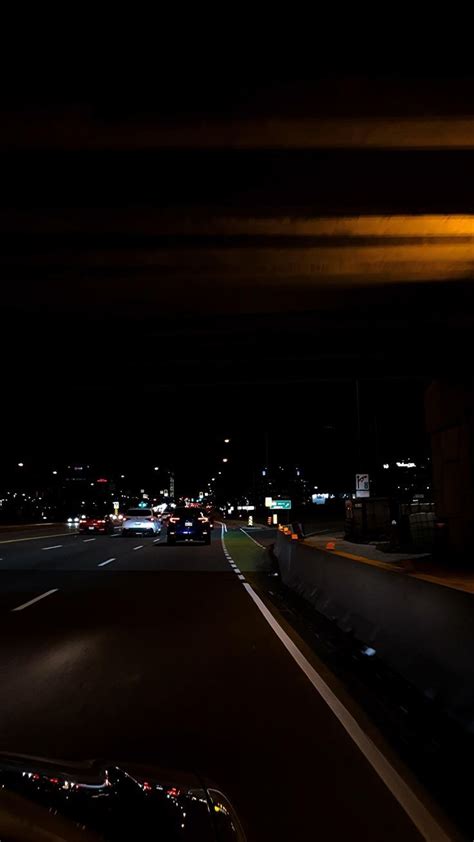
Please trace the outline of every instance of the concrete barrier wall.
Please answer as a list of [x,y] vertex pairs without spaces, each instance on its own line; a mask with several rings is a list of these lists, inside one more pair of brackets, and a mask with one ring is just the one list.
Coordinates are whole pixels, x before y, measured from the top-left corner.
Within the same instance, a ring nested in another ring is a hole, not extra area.
[[343,557],[333,553],[294,543],[279,532],[275,548],[283,582],[306,598],[320,612],[337,622],[342,629],[352,632],[358,640],[372,647],[391,667],[461,721],[474,724],[474,596],[419,579],[397,571],[389,571]]

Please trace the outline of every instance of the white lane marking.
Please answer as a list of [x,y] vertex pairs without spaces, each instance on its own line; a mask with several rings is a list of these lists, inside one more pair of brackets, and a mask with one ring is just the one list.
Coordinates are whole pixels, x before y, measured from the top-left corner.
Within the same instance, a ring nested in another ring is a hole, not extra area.
[[90,538],[88,539],[83,539],[83,543],[86,543],[97,540],[94,538]]
[[240,527],[240,531],[244,534],[251,540],[260,547],[264,549],[266,549],[265,545],[262,544],[252,537],[245,529],[241,528]]
[[[423,837],[428,842],[450,842],[450,838],[403,778],[363,730],[359,724],[300,651],[280,625],[261,599],[236,568],[239,574],[238,578],[243,580],[243,586],[289,653],[313,685],[316,690],[377,774],[409,817]],[[222,524],[221,537],[222,546],[225,551],[224,524]]]
[[120,533],[116,533],[110,536],[111,538],[115,538],[120,537]]
[[45,535],[23,538],[13,539],[9,539],[1,541],[0,540],[0,544],[7,544],[21,542],[39,540],[44,540],[44,538],[55,537],[63,537],[68,536],[77,537],[77,533],[66,532],[68,533],[58,533],[54,535]]
[[161,541],[161,537],[153,541],[154,544],[156,544],[160,542]]
[[58,591],[60,589],[56,588],[47,591],[25,603],[22,604],[10,610],[13,612],[21,611],[33,604]]
[[361,752],[407,814],[423,837],[430,842],[449,842],[450,838],[425,806],[362,728],[314,668],[307,660],[280,625],[264,603],[248,583],[244,583],[244,587],[272,629],[309,680]]
[[234,572],[238,573],[239,574],[241,573],[240,569],[235,565],[234,566]]
[[241,574],[240,575],[239,573],[238,578],[241,580],[245,581],[245,577]]
[[144,545],[140,545],[138,546],[133,548],[133,550],[139,550],[139,549],[143,548]]
[[53,545],[51,546],[41,548],[43,551],[48,550],[50,550],[60,548],[64,545]]
[[116,558],[111,558],[98,564],[98,567],[104,566],[116,560]]

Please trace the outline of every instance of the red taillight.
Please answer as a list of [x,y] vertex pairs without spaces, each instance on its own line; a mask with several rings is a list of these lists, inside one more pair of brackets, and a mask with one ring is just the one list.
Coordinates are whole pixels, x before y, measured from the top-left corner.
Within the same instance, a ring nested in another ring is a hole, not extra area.
[[179,517],[170,517],[169,520],[171,523],[175,523],[179,522]]
[[210,520],[206,517],[200,517],[198,518],[201,523],[208,523],[209,521]]

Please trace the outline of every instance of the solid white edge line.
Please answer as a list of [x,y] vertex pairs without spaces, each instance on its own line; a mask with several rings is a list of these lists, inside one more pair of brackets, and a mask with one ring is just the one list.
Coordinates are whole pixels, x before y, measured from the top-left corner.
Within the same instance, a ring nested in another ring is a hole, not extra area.
[[104,566],[116,560],[116,558],[111,558],[98,564],[98,567]]
[[255,540],[252,536],[247,533],[244,528],[241,527],[240,530],[247,537],[260,547],[264,549],[266,549],[265,545],[263,545],[259,542]]
[[355,719],[304,656],[283,629],[258,595],[248,583],[244,583],[245,589],[284,646],[344,728],[353,741],[406,813],[423,837],[430,842],[450,842],[450,838],[429,811],[383,754],[362,729]]
[[60,589],[56,588],[47,591],[40,595],[10,610],[12,613],[15,612],[21,611],[33,604],[58,591]]
[[64,545],[54,545],[50,546],[41,548],[43,551],[46,550],[50,550],[58,548],[60,548]]
[[58,533],[54,535],[44,535],[13,539],[0,540],[0,544],[7,544],[38,540],[43,540],[50,537],[72,537],[76,538],[79,534],[76,532],[68,532],[66,533]]

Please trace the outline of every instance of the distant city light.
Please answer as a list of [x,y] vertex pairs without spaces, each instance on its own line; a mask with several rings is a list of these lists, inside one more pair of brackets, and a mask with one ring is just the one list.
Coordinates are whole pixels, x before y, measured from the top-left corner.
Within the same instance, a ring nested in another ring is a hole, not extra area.
[[121,477],[122,479],[126,477],[125,476],[124,474],[121,474]]
[[57,475],[58,474],[57,470],[53,470],[53,475]]
[[384,463],[383,466],[384,469],[389,469],[390,465],[389,467],[389,463]]
[[24,467],[24,463],[22,462],[18,462],[18,467]]
[[159,469],[158,465],[157,467],[156,465],[154,468],[155,471],[158,471]]
[[224,438],[224,443],[229,443],[230,441],[229,437],[228,439],[227,437],[225,440]]
[[413,468],[416,467],[416,463],[412,462],[406,462],[400,461],[402,462],[396,462],[397,467]]
[[225,457],[221,460],[225,463],[228,462],[228,458]]

